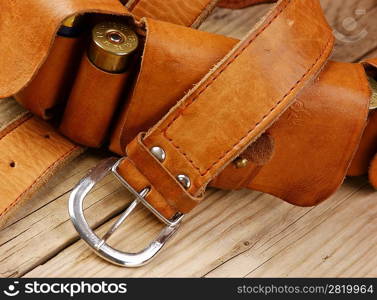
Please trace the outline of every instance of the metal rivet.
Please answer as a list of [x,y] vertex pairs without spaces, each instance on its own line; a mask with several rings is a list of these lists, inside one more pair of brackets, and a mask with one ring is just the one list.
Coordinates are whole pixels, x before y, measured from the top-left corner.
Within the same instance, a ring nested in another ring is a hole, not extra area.
[[165,152],[161,147],[155,146],[150,149],[150,150],[153,155],[161,162],[163,162],[164,161],[166,157],[166,153]]
[[191,184],[191,180],[190,179],[187,175],[182,174],[178,174],[180,175],[177,175],[177,179],[182,185],[185,189],[186,189],[190,188]]
[[235,163],[236,168],[243,168],[247,167],[248,163],[249,163],[248,159],[239,157],[239,159],[238,157],[235,161],[234,159],[234,165]]

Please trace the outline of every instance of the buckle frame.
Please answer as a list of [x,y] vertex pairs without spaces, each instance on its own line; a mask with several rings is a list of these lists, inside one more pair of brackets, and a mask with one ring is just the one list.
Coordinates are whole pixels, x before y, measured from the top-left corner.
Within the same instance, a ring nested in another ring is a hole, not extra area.
[[[89,174],[81,180],[72,191],[69,198],[68,208],[72,223],[81,237],[93,250],[98,255],[114,264],[126,267],[138,267],[144,265],[153,259],[166,243],[176,232],[184,215],[180,213],[170,220],[161,215],[157,210],[144,199],[150,190],[149,186],[138,192],[126,181],[125,181],[116,170],[123,159],[112,157],[101,162],[89,172]],[[101,239],[89,226],[85,218],[83,211],[83,201],[92,188],[111,171],[115,176],[135,197],[135,199],[120,216],[118,219],[105,234]],[[120,251],[108,245],[106,241],[120,226],[140,203],[150,210],[156,217],[166,225],[161,231],[159,235],[144,249],[136,253],[132,253]]]

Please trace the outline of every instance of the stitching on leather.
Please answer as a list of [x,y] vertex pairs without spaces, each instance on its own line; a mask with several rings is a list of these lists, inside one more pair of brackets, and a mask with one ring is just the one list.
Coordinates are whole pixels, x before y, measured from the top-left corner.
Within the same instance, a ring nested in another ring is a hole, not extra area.
[[[193,21],[188,25],[191,27],[193,27],[194,23],[196,25],[196,24],[201,18],[206,19],[206,18],[210,13],[213,7],[214,8],[220,0],[209,0],[207,4],[201,11],[197,17],[195,17]],[[196,26],[194,27],[197,28]]]
[[231,64],[242,54],[244,50],[264,32],[281,14],[288,6],[291,2],[291,0],[288,0],[286,3],[268,23],[260,29],[260,30],[255,36],[255,37],[243,45],[234,56],[233,58],[228,61],[220,72],[212,77],[196,96],[189,102],[188,101],[185,105],[169,124],[162,130],[164,135],[178,151],[178,152],[184,156],[199,173],[203,177],[206,172],[202,174],[201,170],[195,163],[192,159],[190,159],[186,153],[182,151],[180,147],[174,143],[172,138],[167,135],[167,131],[172,125],[184,112],[191,104],[195,102],[204,91],[224,72],[230,64]]
[[[165,136],[171,143],[179,152],[181,154],[190,162],[195,169],[197,169],[202,177],[206,175],[209,171],[210,172],[212,168],[224,158],[227,154],[233,150],[233,148],[243,141],[249,134],[252,131],[266,118],[270,115],[285,98],[289,96],[294,89],[302,82],[306,75],[310,73],[311,72],[313,68],[321,58],[322,57],[324,52],[321,53],[321,54],[309,69],[302,77],[301,79],[297,81],[295,85],[271,108],[269,112],[262,117],[260,121],[259,121],[247,132],[245,136],[244,136],[237,142],[233,145],[232,144],[232,148],[227,151],[212,164],[212,165],[202,172],[200,168],[196,165],[194,161],[188,157],[188,156],[185,152],[181,151],[181,148],[173,142],[173,139],[172,139],[165,135]],[[326,50],[330,44],[331,40],[331,37],[328,41],[324,50]]]
[[287,2],[273,18],[256,34],[254,38],[247,42],[231,60],[227,62],[223,69],[217,74],[212,77],[209,81],[193,99],[184,106],[173,120],[162,130],[165,137],[176,148],[180,154],[184,156],[189,163],[198,171],[201,177],[205,176],[205,175],[231,151],[248,136],[248,134],[256,128],[263,120],[269,116],[286,97],[290,95],[295,88],[302,82],[306,75],[310,73],[314,67],[322,57],[326,49],[330,46],[331,42],[331,35],[328,40],[326,45],[320,53],[320,54],[314,63],[310,67],[308,70],[282,98],[272,107],[268,113],[261,118],[246,134],[246,135],[233,145],[232,148],[227,151],[202,173],[201,169],[197,166],[193,160],[189,158],[187,153],[183,152],[179,146],[175,144],[172,138],[167,135],[167,131],[178,118],[182,116],[183,112],[193,103],[194,103],[205,90],[224,72],[229,65],[235,61],[235,59],[239,57],[247,47],[261,35],[281,14],[288,6],[292,2],[289,0]]
[[[175,117],[166,127],[163,131],[164,135],[178,151],[179,153],[183,155],[194,168],[198,171],[201,176],[204,176],[210,169],[213,165],[208,169],[207,169],[202,173],[201,169],[197,166],[193,160],[188,157],[187,153],[183,152],[179,146],[174,143],[172,138],[167,135],[167,131],[172,125],[184,112],[191,104],[195,102],[204,91],[224,72],[230,64],[231,64],[242,54],[244,50],[264,32],[281,14],[288,6],[292,2],[289,0],[286,3],[268,23],[260,29],[260,30],[255,36],[255,37],[243,45],[234,56],[233,58],[228,61],[220,72],[212,77],[208,82],[201,90],[191,101],[186,103],[185,105]],[[222,156],[219,158],[221,161]]]
[[254,38],[250,40],[242,46],[234,56],[234,57],[227,62],[219,73],[214,75],[208,82],[204,87],[202,87],[200,92],[189,102],[185,104],[185,105],[175,117],[164,129],[163,129],[165,133],[169,128],[183,113],[190,105],[196,101],[199,97],[217,78],[226,70],[228,66],[234,62],[243,52],[249,45],[253,42],[272,24],[281,14],[288,6],[291,2],[291,0],[287,0],[286,4],[282,7],[278,13],[264,26],[257,33]]
[[66,153],[57,160],[46,169],[30,184],[28,188],[17,197],[10,205],[6,207],[4,211],[0,213],[0,217],[1,217],[7,213],[11,208],[15,206],[24,195],[31,190],[31,189],[41,177],[42,177],[50,170],[54,167],[61,161],[72,153],[75,149],[79,148],[79,146],[74,145],[73,147],[69,149]]

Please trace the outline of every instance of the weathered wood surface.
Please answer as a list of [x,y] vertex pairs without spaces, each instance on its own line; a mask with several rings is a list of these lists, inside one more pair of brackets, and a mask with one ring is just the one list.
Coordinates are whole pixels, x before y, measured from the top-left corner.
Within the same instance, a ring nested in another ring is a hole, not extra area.
[[[377,217],[377,193],[369,187],[365,178],[348,179],[337,193],[324,203],[314,208],[295,207],[268,195],[246,190],[234,192],[210,190],[205,201],[186,217],[178,233],[156,260],[140,269],[125,269],[111,265],[95,256],[78,237],[68,218],[67,209],[67,200],[69,192],[77,181],[106,154],[92,151],[84,154],[59,172],[50,183],[16,213],[0,233],[0,277],[33,276],[105,277],[110,276],[131,277],[146,276],[150,277],[179,276],[211,277],[226,276],[377,276]],[[330,24],[335,28],[338,39],[333,58],[337,60],[354,61],[377,54],[377,2],[373,0],[322,0]],[[112,177],[107,177],[87,199],[85,212],[93,227],[102,233],[111,225],[115,218],[132,198]],[[241,38],[270,6],[261,6],[235,11],[217,9],[200,29]],[[130,219],[109,241],[124,250],[138,250],[161,229],[161,224],[145,210],[140,209]],[[0,127],[22,111],[12,100],[2,100],[0,104]]]

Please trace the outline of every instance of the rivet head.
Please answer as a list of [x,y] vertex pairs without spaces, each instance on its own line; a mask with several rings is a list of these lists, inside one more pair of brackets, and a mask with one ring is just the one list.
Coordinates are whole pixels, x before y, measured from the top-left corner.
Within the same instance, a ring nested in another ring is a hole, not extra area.
[[243,168],[247,167],[248,163],[249,163],[248,159],[239,157],[239,159],[238,157],[235,161],[234,159],[234,165],[235,163],[236,168]]
[[152,154],[153,155],[161,162],[165,161],[166,157],[166,153],[165,152],[161,147],[155,146],[150,149],[150,150]]
[[182,185],[185,189],[186,189],[190,188],[191,184],[191,180],[190,179],[187,175],[182,174],[178,174],[180,175],[177,175],[177,179]]

